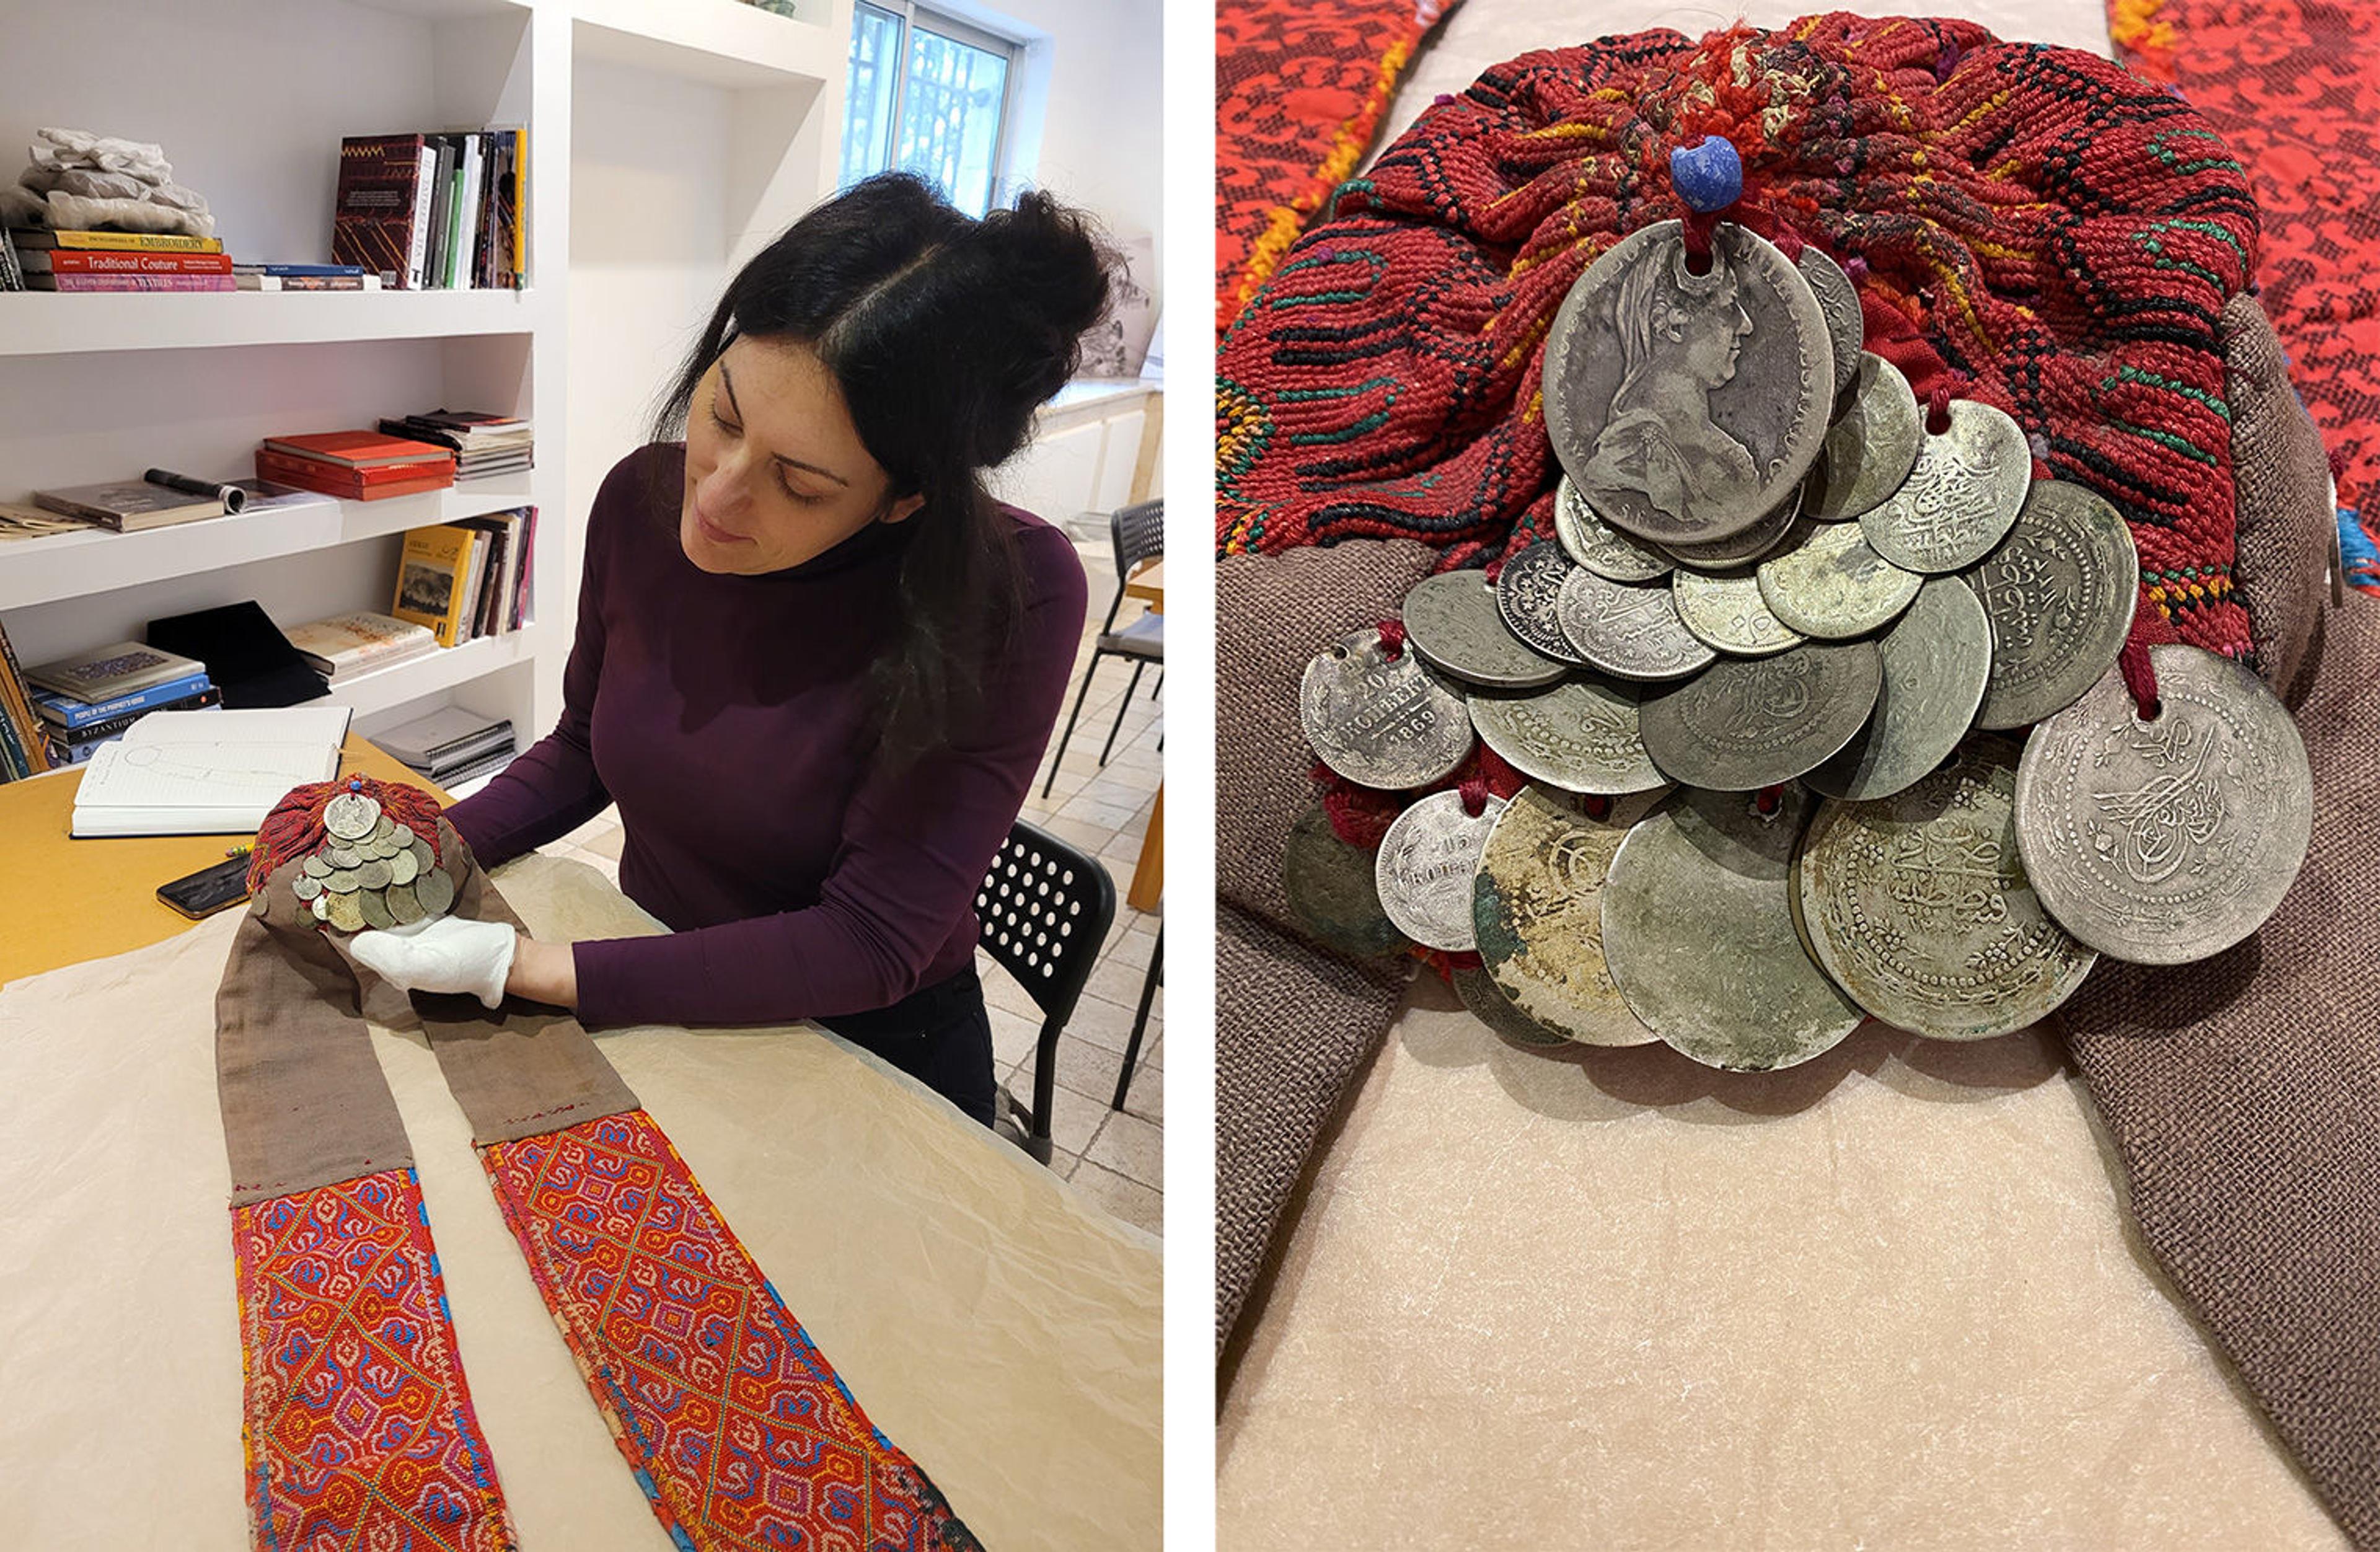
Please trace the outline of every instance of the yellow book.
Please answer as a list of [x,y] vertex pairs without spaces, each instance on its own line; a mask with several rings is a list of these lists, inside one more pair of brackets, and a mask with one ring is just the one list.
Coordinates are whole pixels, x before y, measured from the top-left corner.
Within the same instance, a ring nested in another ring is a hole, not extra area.
[[472,553],[473,532],[448,525],[408,531],[406,538],[391,613],[395,618],[430,626],[442,648],[457,645],[473,603],[466,584]]

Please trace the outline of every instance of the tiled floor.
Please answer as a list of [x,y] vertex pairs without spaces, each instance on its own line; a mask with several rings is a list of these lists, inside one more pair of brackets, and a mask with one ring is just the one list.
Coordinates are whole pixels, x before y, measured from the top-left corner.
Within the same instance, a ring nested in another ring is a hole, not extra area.
[[[1163,991],[1152,1008],[1125,1109],[1111,1111],[1110,1103],[1161,919],[1123,903],[1161,777],[1162,704],[1150,695],[1157,670],[1144,673],[1104,770],[1098,757],[1133,671],[1112,657],[1103,661],[1048,800],[1039,795],[1050,769],[1046,756],[1026,801],[1023,817],[1098,855],[1115,881],[1119,911],[1106,947],[1059,1045],[1051,1127],[1056,1149],[1051,1167],[1120,1218],[1155,1232],[1162,1231]],[[1033,1086],[1032,1057],[1042,1017],[1014,979],[979,953],[1001,1080],[1028,1101]],[[615,881],[624,835],[614,809],[542,850],[587,862]],[[1116,582],[1107,558],[1084,555],[1093,601],[1068,694],[1069,709]],[[1118,624],[1128,624],[1142,605],[1127,600]]]

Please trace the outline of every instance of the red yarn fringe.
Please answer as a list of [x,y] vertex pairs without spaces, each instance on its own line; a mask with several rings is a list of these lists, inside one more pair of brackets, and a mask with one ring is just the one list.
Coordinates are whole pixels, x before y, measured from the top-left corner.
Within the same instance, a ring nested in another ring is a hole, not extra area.
[[297,786],[283,797],[260,826],[246,877],[250,893],[260,891],[275,868],[320,850],[331,838],[322,820],[329,800],[344,792],[358,791],[377,800],[389,818],[429,842],[434,856],[438,852],[437,824],[442,810],[436,799],[419,787],[358,775]]

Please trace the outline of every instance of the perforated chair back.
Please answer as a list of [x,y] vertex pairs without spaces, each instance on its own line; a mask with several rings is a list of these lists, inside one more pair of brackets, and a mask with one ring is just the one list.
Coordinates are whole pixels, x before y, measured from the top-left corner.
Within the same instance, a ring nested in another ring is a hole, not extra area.
[[1163,503],[1161,498],[1118,509],[1111,518],[1111,538],[1119,582],[1128,578],[1135,567],[1164,553]]
[[1097,858],[1021,818],[995,858],[975,902],[982,933],[978,946],[1021,984],[1055,1027],[1070,1017],[1107,937],[1116,908],[1116,890],[1110,875]]

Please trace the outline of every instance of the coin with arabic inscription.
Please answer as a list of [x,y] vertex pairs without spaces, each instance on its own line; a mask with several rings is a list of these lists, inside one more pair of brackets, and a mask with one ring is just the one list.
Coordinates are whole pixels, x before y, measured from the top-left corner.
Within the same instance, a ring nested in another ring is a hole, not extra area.
[[1545,1049],[1563,1048],[1571,1044],[1562,1035],[1539,1024],[1517,1008],[1481,967],[1464,964],[1454,967],[1450,977],[1455,992],[1466,1010],[1495,1034],[1516,1044]]
[[1389,656],[1376,629],[1354,631],[1309,661],[1301,683],[1300,713],[1307,741],[1317,755],[1337,773],[1367,787],[1395,791],[1433,782],[1456,770],[1475,743],[1461,695],[1412,651]]
[[1818,455],[1832,405],[1834,362],[1826,319],[1808,283],[1772,244],[1734,223],[1720,221],[1713,231],[1708,273],[1697,275],[1689,267],[1681,222],[1654,223],[1624,236],[1592,262],[1565,297],[1547,337],[1542,386],[1548,434],[1561,466],[1604,520],[1638,537],[1666,543],[1711,541],[1740,532],[1779,507]]
[[1925,577],[1896,566],[1874,552],[1857,524],[1813,524],[1798,544],[1760,563],[1756,575],[1760,595],[1778,619],[1791,630],[1826,640],[1864,636],[1892,622],[1916,597]]
[[1960,577],[1927,578],[1915,601],[1878,643],[1882,679],[1876,704],[1866,724],[1842,749],[1802,778],[1812,789],[1832,797],[1864,800],[1886,797],[1911,785],[1937,767],[1969,733],[1990,668],[1992,641],[1982,607]]
[[2304,747],[2287,709],[2245,665],[2194,647],[2169,643],[2148,649],[2156,685],[2155,719],[2143,720],[2119,671],[2112,671],[2073,705],[2035,725],[2025,744],[2017,782],[2018,839],[2027,874],[2049,913],[2074,936],[2112,959],[2167,965],[2207,958],[2249,937],[2271,915],[2298,875],[2312,832],[2312,780]]
[[1384,837],[1376,861],[1376,881],[1382,908],[1398,928],[1417,943],[1448,952],[1468,952],[1475,947],[1471,901],[1479,852],[1505,803],[1490,795],[1485,798],[1480,814],[1469,813],[1459,791],[1439,791],[1418,799],[1402,813]]
[[1794,265],[1810,287],[1826,322],[1832,356],[1834,394],[1840,399],[1857,377],[1864,336],[1863,311],[1852,281],[1840,263],[1815,245],[1804,242]]
[[1863,352],[1850,406],[1829,430],[1808,493],[1806,514],[1824,522],[1856,519],[1888,498],[1906,481],[1916,461],[1924,437],[1923,415],[1905,376],[1884,358]]
[[1803,637],[1785,624],[1767,606],[1756,574],[1749,570],[1710,574],[1682,567],[1671,576],[1673,603],[1689,632],[1718,651],[1734,656],[1764,656],[1780,652],[1803,642]]
[[1567,576],[1577,569],[1560,543],[1540,540],[1505,560],[1495,584],[1498,608],[1508,629],[1524,645],[1541,654],[1575,666],[1584,661],[1561,632],[1557,605]]
[[2073,703],[2113,665],[2128,637],[2139,599],[2139,558],[2127,526],[2112,506],[2076,482],[2053,479],[2034,481],[2013,529],[1994,552],[1965,575],[1989,617],[1993,645],[1990,679],[1976,721],[1985,729],[2016,729],[2037,721]]
[[1619,1046],[1647,1043],[1658,1037],[1635,1016],[1611,982],[1602,953],[1601,889],[1611,859],[1631,826],[1651,807],[1658,794],[1647,794],[1615,802],[1603,818],[1591,818],[1583,800],[1531,784],[1509,801],[1482,847],[1473,893],[1474,928],[1484,969],[1524,1014],[1568,1038],[1590,1045]]
[[1816,959],[1830,978],[1867,1012],[1904,1030],[1941,1040],[1983,1039],[2022,1028],[2049,1014],[2080,987],[2098,957],[2051,919],[2027,881],[2015,835],[2016,748],[2002,739],[1971,739],[1949,761],[1897,794],[1876,801],[1822,803],[1794,858],[1801,916]]
[[1857,734],[1873,709],[1881,682],[1880,658],[1873,642],[1808,643],[1770,658],[1725,658],[1691,682],[1649,695],[1640,709],[1640,725],[1648,753],[1663,774],[1688,786],[1727,792],[1751,791],[1796,778],[1831,757]]
[[1467,703],[1480,740],[1522,774],[1572,793],[1604,794],[1643,792],[1664,783],[1645,749],[1638,725],[1639,689],[1577,677],[1535,694],[1473,696]]
[[1626,582],[1651,581],[1668,574],[1674,563],[1665,552],[1641,542],[1608,524],[1596,515],[1566,474],[1558,479],[1555,510],[1557,536],[1564,551],[1575,564],[1613,580]]
[[1409,645],[1435,668],[1474,685],[1502,689],[1525,689],[1552,684],[1567,672],[1569,664],[1540,655],[1515,637],[1502,620],[1493,584],[1480,571],[1465,569],[1427,576],[1407,593],[1401,610]]
[[1601,891],[1602,947],[1610,978],[1635,1015],[1682,1053],[1706,1065],[1738,1071],[1775,1070],[1809,1061],[1838,1044],[1862,1022],[1862,1011],[1817,967],[1794,928],[1790,863],[1795,843],[1809,817],[1814,799],[1797,784],[1787,784],[1768,816],[1746,794],[1681,789],[1630,831],[1613,856]]
[[1576,566],[1564,577],[1558,603],[1560,627],[1575,652],[1590,666],[1619,678],[1647,683],[1682,678],[1708,667],[1718,654],[1685,628],[1666,584],[1621,584]]
[[1988,554],[2014,525],[2031,482],[2032,453],[2022,430],[2006,412],[1975,400],[1951,401],[1947,431],[1924,434],[1914,466],[1904,482],[1880,504],[1858,517],[1869,544],[1885,559],[1908,570],[1935,574],[1960,570]]
[[1326,946],[1358,958],[1398,953],[1408,942],[1382,909],[1377,887],[1374,853],[1342,841],[1319,806],[1306,809],[1293,823],[1283,852],[1281,877],[1286,903],[1308,934]]

